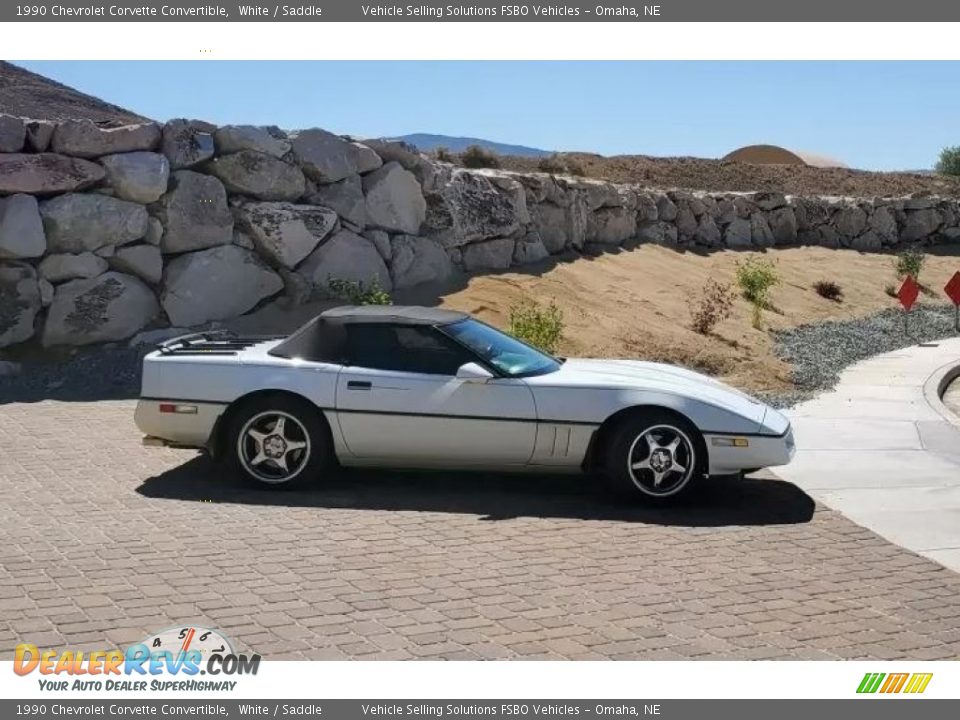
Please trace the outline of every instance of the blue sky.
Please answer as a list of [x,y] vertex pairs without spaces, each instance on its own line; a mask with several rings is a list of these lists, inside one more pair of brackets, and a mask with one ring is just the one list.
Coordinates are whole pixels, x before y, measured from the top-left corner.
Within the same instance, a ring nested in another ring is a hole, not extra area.
[[942,146],[960,144],[960,62],[210,62],[30,62],[17,64],[158,120],[185,116],[223,123],[275,124],[287,128],[317,126],[362,137],[423,132],[474,137],[557,150],[718,157],[741,145],[764,142],[833,156],[855,167],[878,170],[931,168]]

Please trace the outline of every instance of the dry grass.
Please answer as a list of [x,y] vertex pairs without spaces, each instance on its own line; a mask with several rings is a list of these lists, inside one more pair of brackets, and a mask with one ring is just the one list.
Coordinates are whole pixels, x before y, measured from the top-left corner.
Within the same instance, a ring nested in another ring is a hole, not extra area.
[[[756,390],[789,390],[789,367],[773,355],[773,339],[768,331],[835,318],[851,318],[898,305],[884,291],[885,286],[894,281],[892,256],[821,248],[794,248],[769,250],[763,255],[775,262],[783,282],[770,293],[773,310],[763,311],[763,330],[752,329],[750,304],[738,297],[731,317],[721,322],[709,336],[698,335],[691,327],[687,299],[700,291],[709,276],[726,283],[733,281],[737,263],[746,253],[723,251],[706,255],[680,252],[651,244],[614,254],[546,265],[532,271],[472,277],[465,288],[443,295],[441,305],[468,311],[500,327],[508,327],[509,306],[526,299],[557,303],[566,320],[565,339],[559,353],[571,356],[641,358],[680,363],[720,377],[740,387]],[[960,266],[960,246],[951,255],[930,255],[924,268],[924,283],[938,290]],[[811,285],[824,278],[842,279],[845,300],[841,304],[819,296]],[[925,297],[922,302],[939,302],[943,294],[936,298]]]

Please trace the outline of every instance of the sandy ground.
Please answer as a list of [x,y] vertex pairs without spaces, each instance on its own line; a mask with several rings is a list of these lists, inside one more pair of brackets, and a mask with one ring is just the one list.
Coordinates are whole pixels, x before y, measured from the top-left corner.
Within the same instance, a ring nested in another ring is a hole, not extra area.
[[[570,356],[596,356],[653,359],[680,363],[720,377],[744,389],[777,391],[791,389],[789,366],[774,356],[771,330],[836,318],[850,318],[898,305],[884,290],[895,281],[892,255],[812,248],[776,249],[764,253],[777,264],[783,283],[771,292],[774,311],[763,312],[763,330],[751,327],[749,303],[738,297],[732,316],[718,325],[712,336],[704,337],[691,330],[688,298],[697,298],[707,278],[733,283],[737,261],[750,254],[727,251],[705,254],[685,253],[653,245],[643,245],[632,250],[569,262],[550,262],[524,271],[468,278],[462,288],[434,297],[444,306],[464,310],[498,326],[507,328],[510,305],[528,298],[544,303],[555,302],[564,312],[566,327],[561,353]],[[960,266],[960,246],[950,254],[929,255],[921,279],[935,294],[922,296],[921,303],[941,302],[944,296],[939,290]],[[845,296],[840,303],[821,298],[810,286],[820,278],[840,283]],[[412,301],[431,302],[431,298],[412,296]]]

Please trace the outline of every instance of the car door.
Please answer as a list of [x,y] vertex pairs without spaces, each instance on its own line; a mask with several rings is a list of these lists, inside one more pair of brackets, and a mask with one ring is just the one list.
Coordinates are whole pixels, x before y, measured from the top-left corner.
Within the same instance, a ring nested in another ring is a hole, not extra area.
[[536,413],[532,392],[522,379],[492,378],[484,382],[456,379],[457,367],[476,360],[470,352],[430,326],[381,323],[359,323],[347,327],[347,363],[339,374],[336,392],[336,410],[340,429],[349,452],[357,458],[420,466],[521,465],[530,460],[536,440]]

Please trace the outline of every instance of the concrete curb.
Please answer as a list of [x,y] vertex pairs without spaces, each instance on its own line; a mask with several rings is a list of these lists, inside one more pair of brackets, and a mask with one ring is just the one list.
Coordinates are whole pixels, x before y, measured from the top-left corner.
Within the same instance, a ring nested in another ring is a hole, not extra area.
[[942,398],[950,384],[960,376],[960,363],[952,362],[938,369],[928,378],[923,387],[923,393],[928,404],[951,425],[960,428],[960,418],[942,402]]

